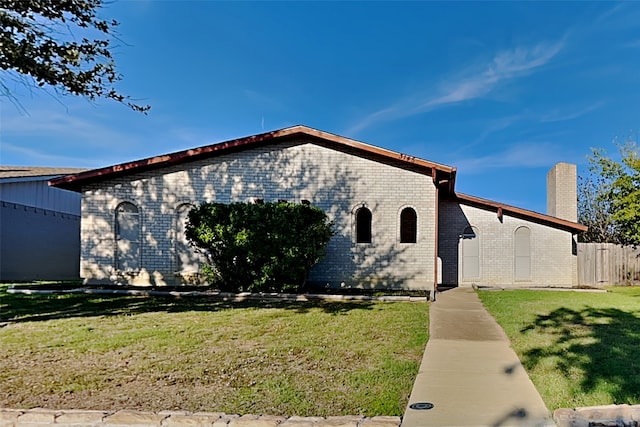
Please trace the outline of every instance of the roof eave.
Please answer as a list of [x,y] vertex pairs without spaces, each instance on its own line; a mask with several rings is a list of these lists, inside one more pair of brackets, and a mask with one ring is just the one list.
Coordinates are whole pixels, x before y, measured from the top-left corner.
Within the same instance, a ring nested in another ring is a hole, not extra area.
[[588,230],[587,226],[574,222],[521,208],[494,201],[460,193],[455,193],[454,199],[464,204],[473,205],[488,209],[495,210],[500,213],[508,213],[515,217],[519,217],[550,226],[574,233],[584,232]]
[[395,163],[407,168],[423,170],[430,174],[432,170],[438,170],[455,178],[455,168],[374,146],[348,138],[300,125],[291,127],[196,148],[120,164],[62,177],[51,180],[48,185],[73,191],[80,192],[83,186],[95,182],[131,173],[135,173],[200,159],[206,157],[212,157],[235,151],[243,150],[284,139],[288,139],[302,136],[334,144],[338,147],[353,149],[363,154]]

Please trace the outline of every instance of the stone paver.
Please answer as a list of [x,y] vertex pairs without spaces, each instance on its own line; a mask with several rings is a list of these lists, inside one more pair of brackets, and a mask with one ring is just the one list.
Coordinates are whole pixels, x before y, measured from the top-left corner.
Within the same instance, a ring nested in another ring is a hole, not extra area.
[[102,422],[104,418],[110,414],[109,412],[101,411],[65,411],[58,415],[55,420],[56,425],[60,427],[83,427],[94,426]]
[[368,418],[362,421],[359,425],[359,427],[398,427],[401,422],[401,418],[393,416],[377,416],[372,418]]
[[574,409],[559,409],[555,411],[553,415],[558,427],[637,427],[640,423],[640,405],[623,405],[608,405],[589,407],[581,407]]
[[218,419],[226,415],[222,412],[196,412],[192,415],[201,416],[214,417]]
[[358,416],[330,416],[325,418],[321,423],[323,427],[357,427],[360,422],[362,422],[364,417]]
[[18,417],[24,413],[20,410],[10,409],[2,409],[0,412],[0,427],[13,427],[17,421]]
[[0,408],[0,427],[400,427],[401,417],[385,416],[368,417],[356,416],[306,417],[296,416],[286,417],[282,416],[245,414],[246,415],[227,414],[220,412],[199,412],[193,413],[188,411],[174,410],[151,412],[129,410],[113,411],[87,410],[56,410],[36,408],[29,409]]
[[224,415],[214,422],[213,427],[227,427],[231,421],[236,419],[240,417],[239,415],[235,414],[226,414]]
[[[279,427],[316,427],[318,423],[322,422],[325,419],[322,417],[308,417],[292,416],[284,421]],[[395,426],[397,427],[399,424]]]
[[113,426],[134,426],[138,427],[145,426],[151,426],[155,427],[161,424],[161,423],[167,416],[152,412],[126,410],[122,410],[105,418],[103,422],[105,424]]
[[263,415],[264,416],[252,415],[244,415],[229,422],[229,427],[275,427],[284,421],[286,417]]
[[36,409],[24,413],[18,417],[18,421],[22,424],[32,423],[41,424],[47,424],[54,423],[57,413],[57,411],[41,409]]
[[192,414],[173,414],[162,420],[161,427],[212,427],[215,421],[219,420],[221,416],[198,415]]

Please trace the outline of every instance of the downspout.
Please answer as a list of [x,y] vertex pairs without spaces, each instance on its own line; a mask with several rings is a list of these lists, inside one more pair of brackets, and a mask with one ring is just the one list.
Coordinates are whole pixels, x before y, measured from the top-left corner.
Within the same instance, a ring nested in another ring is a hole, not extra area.
[[433,291],[430,297],[432,302],[436,300],[436,295],[438,288],[438,261],[439,239],[439,188],[437,178],[437,173],[435,167],[432,171],[432,177],[435,188],[435,228],[434,251],[434,276]]

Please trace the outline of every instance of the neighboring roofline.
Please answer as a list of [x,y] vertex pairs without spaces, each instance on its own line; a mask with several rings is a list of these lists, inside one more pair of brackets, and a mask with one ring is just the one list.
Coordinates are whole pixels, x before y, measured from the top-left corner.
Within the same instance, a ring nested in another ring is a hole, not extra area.
[[0,165],[0,182],[4,183],[48,180],[64,175],[76,174],[88,170],[87,168],[67,167],[54,167],[32,166]]
[[46,182],[64,175],[60,174],[53,174],[51,175],[39,175],[35,176],[15,177],[0,178],[0,184],[20,183],[25,182],[32,182],[41,181]]
[[562,219],[548,215],[516,207],[502,203],[456,192],[451,198],[453,200],[463,204],[496,211],[497,215],[501,219],[502,215],[506,214],[557,228],[574,233],[584,232],[588,230],[588,227],[578,223]]
[[300,137],[312,138],[316,143],[323,143],[332,148],[354,152],[363,156],[392,163],[401,167],[434,176],[434,182],[448,183],[448,188],[453,188],[456,172],[456,168],[396,152],[337,135],[300,125],[287,128],[177,152],[138,160],[57,178],[50,181],[49,185],[79,192],[84,185],[121,176],[193,161],[248,149],[284,140]]

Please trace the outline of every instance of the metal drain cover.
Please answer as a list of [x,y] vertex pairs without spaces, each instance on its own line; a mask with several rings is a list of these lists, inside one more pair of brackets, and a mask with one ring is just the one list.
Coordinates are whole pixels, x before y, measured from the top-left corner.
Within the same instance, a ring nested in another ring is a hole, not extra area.
[[417,402],[410,405],[409,408],[415,410],[429,410],[433,408],[434,406],[435,405],[429,402]]

